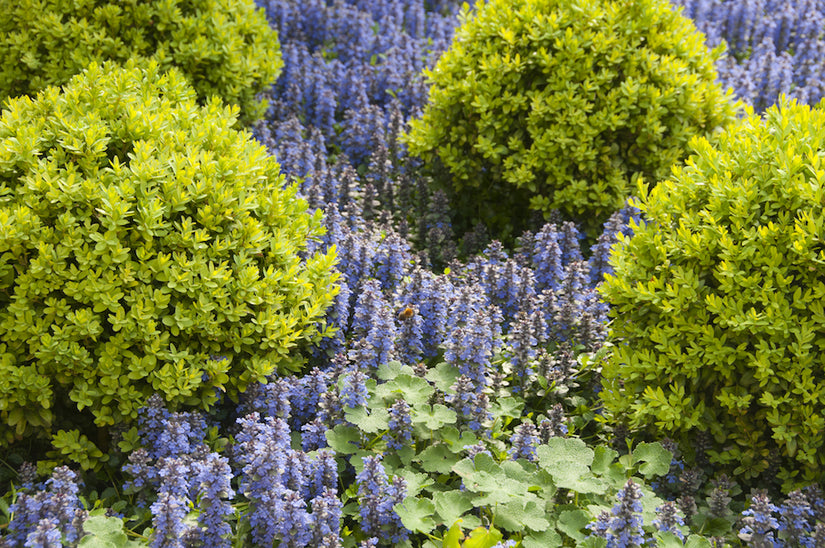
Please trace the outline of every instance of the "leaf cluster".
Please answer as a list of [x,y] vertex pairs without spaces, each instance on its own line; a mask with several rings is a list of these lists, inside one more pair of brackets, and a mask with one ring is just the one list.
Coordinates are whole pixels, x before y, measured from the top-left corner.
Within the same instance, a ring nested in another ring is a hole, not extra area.
[[825,228],[824,112],[783,99],[760,118],[752,115],[738,128],[720,136],[716,147],[703,138],[692,141],[693,154],[685,166],[675,169],[671,178],[650,191],[641,186],[637,204],[645,219],[614,250],[611,260],[616,274],[608,275],[600,291],[611,307],[613,352],[603,370],[605,389],[602,394],[606,408],[633,427],[671,436],[686,450],[697,432],[709,432],[713,441],[708,453],[712,461],[743,479],[774,474],[779,467],[786,489],[793,483],[821,481],[823,465],[825,378],[821,364],[825,347],[825,311],[822,301],[825,291],[825,247],[821,238]]
[[[489,431],[475,433],[464,426],[456,427],[456,412],[446,405],[431,402],[438,393],[448,393],[459,371],[453,366],[442,363],[430,369],[424,378],[415,376],[411,367],[392,362],[378,369],[378,381],[368,381],[369,399],[367,405],[345,409],[346,423],[337,426],[326,434],[330,447],[359,471],[363,457],[385,449],[383,438],[388,428],[388,409],[397,398],[403,398],[409,404],[414,431],[411,443],[400,450],[384,453],[383,462],[388,474],[403,477],[407,484],[407,497],[394,509],[407,528],[428,538],[421,546],[456,546],[465,529],[472,530],[465,543],[481,545],[504,532],[511,538],[520,539],[523,547],[574,545],[587,537],[586,525],[601,511],[612,507],[617,492],[631,476],[640,484],[668,472],[672,455],[657,443],[640,445],[630,454],[620,457],[617,452],[604,446],[590,447],[578,438],[553,438],[537,449],[537,462],[509,459],[506,420],[522,416],[523,399],[516,397],[501,397],[491,408],[494,421]],[[644,523],[651,524],[656,509],[663,502],[645,485]],[[471,457],[467,456],[467,446],[482,443],[486,450]],[[350,503],[344,514],[357,515],[357,507]]]
[[692,23],[665,0],[622,1],[586,0],[492,0],[478,3],[472,10],[465,3],[453,42],[432,70],[424,72],[432,86],[421,118],[412,120],[406,139],[411,154],[422,158],[439,188],[449,195],[452,209],[467,231],[479,221],[505,240],[521,233],[532,209],[548,215],[554,209],[580,222],[591,237],[611,213],[621,207],[633,189],[632,182],[640,177],[655,182],[667,176],[671,165],[685,158],[688,140],[695,135],[708,136],[733,121],[737,107],[716,81],[714,64],[723,50],[708,51]]
[[[238,112],[214,99],[199,107],[194,92],[179,71],[128,61],[125,68],[115,64],[93,65],[60,90],[51,87],[35,98],[14,98],[0,117],[0,420],[0,444],[30,436],[54,438],[63,454],[94,455],[89,440],[99,439],[93,429],[129,424],[150,394],[158,391],[169,404],[207,408],[225,394],[233,398],[250,383],[263,381],[270,373],[298,371],[304,365],[301,350],[325,334],[324,313],[336,294],[335,251],[307,254],[308,241],[322,234],[321,212],[309,213],[295,186],[286,184],[275,160],[246,133],[232,129]],[[80,428],[82,435],[59,431]]]
[[5,99],[22,95],[33,95],[51,85],[62,85],[93,62],[111,60],[121,63],[133,57],[144,60],[154,59],[164,71],[174,66],[179,68],[196,91],[202,104],[215,94],[228,103],[241,106],[241,123],[253,122],[264,114],[265,105],[257,96],[275,81],[282,66],[279,43],[264,14],[252,0],[171,0],[153,1],[135,0],[119,1],[99,0],[67,1],[57,0],[25,0],[17,2],[6,2],[0,10],[0,104]]

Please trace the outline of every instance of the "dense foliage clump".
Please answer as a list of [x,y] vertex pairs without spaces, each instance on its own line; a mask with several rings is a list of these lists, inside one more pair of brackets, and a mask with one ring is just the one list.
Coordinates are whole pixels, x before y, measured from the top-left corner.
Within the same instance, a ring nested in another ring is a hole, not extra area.
[[577,220],[593,235],[613,210],[620,209],[638,176],[654,183],[668,174],[671,165],[685,158],[687,141],[694,135],[708,136],[733,120],[736,107],[717,82],[713,64],[723,50],[708,51],[694,25],[663,0],[617,1],[493,0],[478,3],[474,10],[465,9],[451,46],[428,74],[432,87],[422,117],[412,121],[407,141],[412,154],[422,157],[439,187],[448,193],[455,213],[470,227],[479,220],[505,237],[519,234],[530,209],[547,213],[556,209]]
[[[97,449],[75,432],[61,432],[52,442],[74,469],[58,466],[44,444],[25,439],[1,451],[0,545],[27,546],[311,546],[320,548],[406,546],[431,548],[583,546],[825,546],[825,497],[816,485],[788,493],[764,477],[749,480],[707,460],[708,432],[680,444],[659,436],[647,438],[602,410],[600,373],[606,356],[607,310],[594,288],[612,268],[607,260],[618,233],[630,235],[638,210],[628,207],[612,216],[589,253],[575,224],[557,218],[520,236],[514,251],[491,239],[482,224],[457,241],[446,194],[433,191],[396,137],[427,96],[419,68],[433,65],[451,38],[459,0],[258,0],[282,42],[285,68],[268,94],[272,104],[253,133],[277,159],[286,178],[294,177],[310,209],[323,209],[326,234],[308,244],[303,256],[336,247],[339,291],[324,321],[338,330],[311,348],[312,370],[250,382],[236,403],[224,397],[207,412],[183,407],[153,394],[138,411],[137,425],[98,429]],[[790,82],[786,64],[769,64],[768,33],[778,48],[792,49],[793,97],[813,101],[825,41],[818,40],[825,0],[685,0],[686,10],[713,46],[725,39],[740,70],[722,70],[732,57],[717,60],[721,80],[757,110]],[[60,406],[60,413],[81,421],[73,407]]]
[[694,155],[668,179],[649,192],[643,190],[637,204],[644,220],[629,239],[624,237],[612,256],[614,275],[608,275],[601,292],[611,306],[613,353],[604,370],[604,403],[615,415],[628,418],[631,427],[644,427],[673,436],[687,449],[697,432],[709,432],[714,443],[706,450],[712,461],[733,471],[737,477],[750,478],[784,467],[784,481],[822,481],[825,380],[822,367],[825,323],[823,266],[825,255],[821,240],[824,218],[825,169],[822,160],[825,149],[825,112],[784,100],[767,110],[763,121],[752,115],[739,130],[721,135],[717,148],[702,138],[693,142]]
[[0,11],[0,102],[10,97],[35,94],[49,85],[62,85],[92,62],[114,60],[121,63],[132,57],[155,59],[163,70],[177,66],[196,90],[202,104],[212,95],[217,95],[227,102],[241,106],[241,121],[246,122],[261,118],[265,105],[256,97],[276,79],[282,65],[277,35],[270,27],[262,10],[256,8],[253,0],[168,0],[163,2],[90,0],[67,2],[60,0],[29,0],[18,2],[4,2]]
[[319,338],[320,320],[335,294],[334,252],[307,254],[308,241],[322,232],[320,211],[310,215],[295,186],[286,186],[276,161],[246,133],[232,129],[238,110],[213,100],[199,107],[194,91],[176,69],[165,72],[153,61],[144,69],[129,62],[124,69],[113,63],[91,66],[63,88],[49,88],[34,98],[12,99],[0,118],[0,336],[0,444],[31,435],[46,436],[92,419],[100,428],[129,422],[148,396],[156,391],[171,403],[207,407],[223,392],[234,394],[276,372],[298,371],[302,366],[301,347]]

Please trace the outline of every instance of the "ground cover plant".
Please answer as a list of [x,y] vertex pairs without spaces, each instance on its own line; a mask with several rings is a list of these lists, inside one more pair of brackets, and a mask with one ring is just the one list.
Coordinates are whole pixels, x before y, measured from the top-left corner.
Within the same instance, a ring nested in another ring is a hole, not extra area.
[[[431,186],[399,137],[425,106],[428,85],[422,74],[449,47],[460,7],[455,1],[273,1],[259,3],[279,38],[284,64],[281,76],[268,93],[269,111],[252,130],[326,229],[307,241],[300,258],[337,256],[334,296],[321,325],[337,330],[302,349],[303,371],[275,373],[241,391],[216,389],[208,412],[182,399],[158,393],[147,398],[132,424],[118,422],[102,433],[105,458],[84,469],[91,456],[80,450],[62,452],[20,440],[5,450],[0,478],[8,487],[0,501],[0,542],[12,546],[465,546],[816,546],[825,544],[825,503],[819,478],[782,485],[770,469],[753,476],[719,468],[710,459],[713,443],[700,435],[675,441],[621,420],[603,405],[615,349],[620,346],[598,289],[607,272],[622,276],[622,262],[610,264],[610,245],[631,235],[645,213],[628,206],[613,213],[597,234],[585,239],[581,226],[560,217],[534,220],[508,247],[492,239],[484,225],[467,230],[454,223],[446,194]],[[730,2],[697,2],[685,6],[685,13],[720,31],[708,40],[730,40],[733,57],[721,57],[716,66],[745,67],[767,50],[734,44],[743,28],[814,19],[825,7],[808,3],[789,4],[780,17],[769,2],[747,2],[747,13]],[[789,40],[775,42],[774,55],[818,47],[820,34],[791,28]],[[742,89],[742,71],[720,69],[722,88]],[[223,363],[228,351],[216,344],[202,364]],[[774,89],[765,73],[746,73],[762,89]],[[814,89],[812,79],[789,84],[791,93]],[[19,224],[7,226],[1,236],[21,233]],[[0,150],[19,152],[20,137]],[[802,101],[817,102],[816,91],[808,91]],[[817,68],[823,57],[804,61]],[[259,161],[275,170],[272,157]],[[66,100],[57,89],[48,98]],[[169,153],[162,142],[155,154]],[[50,200],[43,210],[60,208]]]

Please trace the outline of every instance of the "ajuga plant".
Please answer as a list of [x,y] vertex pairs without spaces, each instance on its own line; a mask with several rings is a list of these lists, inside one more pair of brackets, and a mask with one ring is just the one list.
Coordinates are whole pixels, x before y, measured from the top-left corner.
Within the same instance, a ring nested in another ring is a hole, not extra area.
[[422,116],[411,121],[405,140],[412,155],[422,157],[437,186],[448,193],[461,234],[481,220],[501,239],[510,240],[522,231],[530,209],[548,214],[555,209],[580,222],[591,237],[613,211],[621,208],[639,176],[654,183],[669,173],[670,165],[685,158],[687,141],[694,135],[709,136],[735,119],[736,105],[716,82],[714,63],[723,50],[708,51],[694,25],[663,0],[623,1],[491,0],[463,10],[461,24],[448,51],[443,54],[434,69],[425,72],[432,86]]
[[203,104],[212,94],[241,107],[240,122],[252,121],[263,116],[265,106],[256,96],[274,82],[282,65],[277,35],[270,27],[263,11],[256,8],[253,0],[169,0],[162,2],[135,0],[120,1],[94,0],[67,2],[56,0],[27,0],[19,2],[4,2],[0,11],[0,102],[10,97],[35,94],[49,85],[62,85],[93,61],[113,60],[121,63],[132,57],[156,60],[163,71],[174,65],[179,68],[196,91]]
[[674,4],[683,8],[683,13],[694,21],[698,29],[704,33],[709,47],[714,47],[724,40],[728,48],[728,55],[717,61],[720,81],[734,90],[735,95],[754,107],[755,111],[760,112],[775,102],[781,92],[804,103],[815,105],[825,94],[825,81],[822,77],[825,63],[825,42],[821,38],[825,12],[825,4],[820,0],[756,0],[745,2],[717,0],[671,0]]
[[688,453],[697,432],[711,435],[708,457],[744,483],[761,475],[778,475],[786,489],[795,483],[821,481],[823,466],[825,379],[821,366],[825,342],[821,334],[825,323],[822,234],[825,179],[822,157],[825,152],[825,113],[783,98],[760,118],[751,114],[737,131],[722,134],[716,147],[703,138],[692,141],[693,154],[684,166],[674,170],[672,177],[652,190],[640,185],[638,200],[633,200],[643,216],[632,237],[621,236],[611,258],[615,273],[607,275],[600,292],[611,307],[613,352],[603,369],[603,401],[608,410],[631,427],[669,434]]
[[322,232],[321,213],[309,214],[294,185],[287,186],[275,160],[247,133],[232,129],[239,109],[214,99],[199,107],[194,91],[176,68],[165,72],[153,61],[142,68],[130,60],[124,68],[116,64],[92,65],[61,89],[51,87],[34,97],[13,98],[0,118],[0,354],[0,445],[29,436],[51,438],[65,452],[81,451],[91,428],[128,424],[149,394],[158,391],[169,404],[207,408],[224,392],[231,397],[269,375],[302,369],[302,350],[326,332],[322,319],[335,294],[334,251],[306,254],[307,241]]

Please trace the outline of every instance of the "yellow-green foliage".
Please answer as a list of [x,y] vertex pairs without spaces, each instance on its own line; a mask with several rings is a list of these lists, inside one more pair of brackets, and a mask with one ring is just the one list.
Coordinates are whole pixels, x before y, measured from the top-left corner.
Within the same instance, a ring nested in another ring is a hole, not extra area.
[[675,11],[668,0],[489,0],[462,11],[462,22],[449,49],[426,75],[433,85],[422,117],[412,121],[407,140],[411,154],[423,157],[439,187],[447,192],[466,229],[479,219],[503,236],[519,235],[530,209],[548,213],[555,208],[583,224],[591,235],[613,211],[623,206],[637,176],[654,183],[669,174],[670,165],[683,159],[688,140],[694,135],[708,135],[733,120],[736,107],[716,82],[714,63],[722,50],[708,51],[691,21]]
[[213,99],[199,107],[195,93],[177,69],[164,71],[154,63],[129,63],[123,68],[113,63],[91,66],[61,89],[50,87],[36,96],[13,99],[0,118],[0,419],[0,445],[31,435],[47,437],[61,429],[93,424],[102,427],[130,422],[148,395],[159,391],[171,404],[208,408],[222,391],[233,397],[251,382],[302,368],[301,348],[322,336],[324,312],[335,295],[334,251],[307,256],[307,242],[322,232],[320,212],[309,213],[295,186],[287,186],[275,160],[247,133],[232,129],[238,109]]
[[282,65],[277,35],[270,27],[262,10],[255,8],[254,0],[23,0],[7,1],[0,1],[0,105],[8,97],[35,94],[49,85],[62,85],[93,61],[115,60],[123,64],[129,57],[152,58],[165,70],[172,66],[178,67],[194,87],[203,104],[211,94],[241,106],[241,123],[261,118],[265,106],[255,97],[275,81]]
[[820,480],[825,464],[825,248],[825,113],[783,99],[765,113],[765,121],[751,115],[742,126],[722,135],[716,148],[701,138],[692,143],[694,155],[667,180],[635,201],[646,220],[612,252],[615,274],[607,277],[600,291],[612,308],[611,338],[616,347],[603,371],[605,388],[602,394],[607,408],[633,425],[674,436],[689,451],[696,431],[707,431],[716,439],[711,458],[744,478],[765,472],[771,464],[783,464],[786,483],[798,471],[797,479]]

